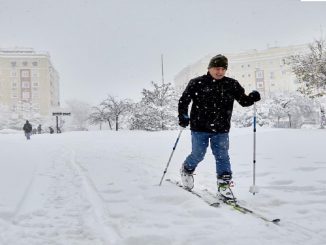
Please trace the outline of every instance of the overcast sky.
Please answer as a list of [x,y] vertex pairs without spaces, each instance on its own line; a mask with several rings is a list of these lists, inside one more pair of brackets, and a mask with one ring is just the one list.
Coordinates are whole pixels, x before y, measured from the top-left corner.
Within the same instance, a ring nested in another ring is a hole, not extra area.
[[302,2],[298,0],[24,0],[0,0],[0,48],[21,47],[31,47],[38,51],[49,51],[52,61],[60,76],[60,85],[61,103],[74,98],[96,105],[109,94],[122,98],[140,99],[142,88],[151,88],[150,81],[161,81],[161,54],[164,53],[165,81],[173,82],[174,76],[184,67],[195,62],[208,54],[233,53],[250,49],[264,49],[269,45],[283,46],[308,43],[326,33],[326,2]]

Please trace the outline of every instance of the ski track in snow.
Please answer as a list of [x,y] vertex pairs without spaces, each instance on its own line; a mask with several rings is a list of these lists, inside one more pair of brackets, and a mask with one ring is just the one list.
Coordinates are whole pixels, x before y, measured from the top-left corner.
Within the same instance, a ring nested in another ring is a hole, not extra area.
[[[101,217],[109,217],[104,215],[105,211],[101,205],[102,204],[95,190],[90,184],[88,178],[82,174],[82,170],[75,161],[74,151],[69,151],[63,147],[55,152],[57,155],[50,165],[38,169],[34,175],[11,219],[10,224],[6,226],[5,234],[2,239],[3,244],[35,245],[40,244],[76,244],[80,245],[89,244],[114,244],[116,240],[116,233],[106,225],[107,221]],[[35,200],[39,202],[35,206]]]

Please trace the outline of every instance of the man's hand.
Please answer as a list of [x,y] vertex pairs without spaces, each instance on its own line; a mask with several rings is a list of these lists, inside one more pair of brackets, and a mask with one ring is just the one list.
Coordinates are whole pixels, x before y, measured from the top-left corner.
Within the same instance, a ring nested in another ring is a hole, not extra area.
[[255,102],[259,101],[260,99],[261,101],[260,93],[259,92],[254,90],[253,92],[252,90],[251,94],[250,92],[248,96]]
[[179,124],[180,126],[185,128],[189,125],[190,119],[188,115],[181,115],[177,116],[179,117]]

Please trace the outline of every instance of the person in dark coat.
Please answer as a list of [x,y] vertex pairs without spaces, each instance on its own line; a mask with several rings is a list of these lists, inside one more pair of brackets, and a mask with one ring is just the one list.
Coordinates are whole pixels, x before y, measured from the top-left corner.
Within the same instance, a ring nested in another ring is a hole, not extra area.
[[[224,56],[219,54],[213,57],[209,62],[207,74],[190,80],[181,97],[179,100],[178,109],[179,125],[186,128],[190,122],[190,126],[192,141],[192,150],[183,163],[180,171],[183,184],[187,189],[192,189],[194,185],[193,174],[199,162],[203,161],[209,142],[216,161],[216,171],[218,186],[228,186],[231,184],[232,174],[230,160],[228,151],[229,149],[229,133],[234,100],[244,107],[250,106],[261,99],[258,91],[253,91],[246,96],[244,89],[237,80],[224,76],[228,67],[228,59]],[[192,105],[189,118],[188,107],[191,101]]]
[[37,128],[37,133],[40,134],[42,133],[42,128],[40,123]]
[[24,132],[27,139],[28,140],[30,140],[30,136],[32,131],[32,126],[27,119],[26,122],[23,127]]

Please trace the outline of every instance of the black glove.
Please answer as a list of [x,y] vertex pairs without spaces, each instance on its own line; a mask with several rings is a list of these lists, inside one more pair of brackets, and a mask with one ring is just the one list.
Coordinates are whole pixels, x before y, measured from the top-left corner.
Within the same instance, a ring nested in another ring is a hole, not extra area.
[[261,101],[260,93],[259,92],[254,90],[254,92],[253,90],[250,94],[249,92],[249,97],[255,102],[259,101],[260,99]]
[[179,124],[180,126],[185,128],[189,125],[190,119],[188,115],[181,115],[177,116],[179,117]]

